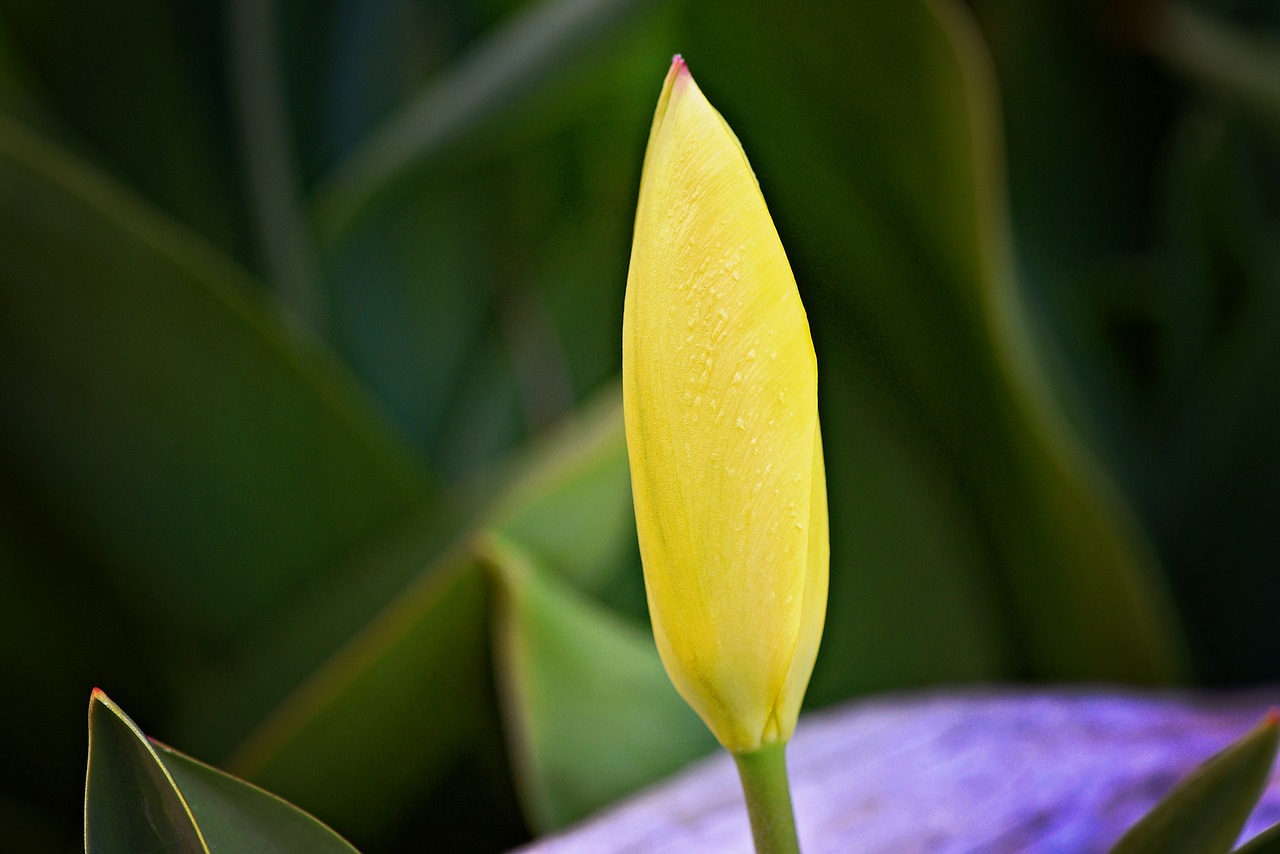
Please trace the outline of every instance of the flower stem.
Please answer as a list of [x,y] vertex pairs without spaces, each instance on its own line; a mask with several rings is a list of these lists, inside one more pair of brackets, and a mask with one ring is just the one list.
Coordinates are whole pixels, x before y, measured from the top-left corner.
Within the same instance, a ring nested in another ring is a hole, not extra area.
[[751,752],[734,755],[742,784],[757,854],[800,854],[799,845],[789,787],[785,758],[785,742],[776,742]]

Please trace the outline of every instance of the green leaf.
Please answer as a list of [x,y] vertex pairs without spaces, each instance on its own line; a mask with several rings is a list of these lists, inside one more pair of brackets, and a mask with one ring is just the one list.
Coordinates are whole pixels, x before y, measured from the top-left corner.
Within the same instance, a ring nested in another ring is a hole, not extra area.
[[[1266,602],[1274,600],[1276,580],[1269,541],[1280,491],[1280,447],[1267,427],[1280,419],[1280,387],[1273,381],[1280,366],[1280,296],[1273,214],[1280,195],[1265,177],[1275,165],[1257,131],[1238,117],[1223,117],[1198,109],[1185,115],[1172,136],[1165,185],[1167,197],[1165,232],[1148,303],[1158,334],[1158,358],[1148,382],[1126,388],[1129,407],[1121,409],[1138,450],[1130,459],[1143,463],[1133,481],[1165,556],[1171,584],[1180,597],[1182,617],[1195,644],[1201,679],[1236,681],[1262,678],[1277,673],[1277,658],[1267,652],[1273,635]],[[1232,568],[1230,592],[1202,571],[1207,564]]]
[[85,846],[87,854],[140,854],[177,852],[181,854],[207,854],[209,849],[190,809],[169,772],[145,737],[132,721],[101,691],[95,690],[91,698],[89,712],[89,748],[85,804]]
[[665,777],[716,747],[707,728],[678,695],[665,673],[650,635],[577,596],[568,587],[536,569],[529,556],[509,541],[493,536],[481,549],[499,592],[493,617],[495,653],[509,742],[526,816],[539,833],[560,828],[647,784]]
[[1280,854],[1280,824],[1272,826],[1260,834],[1254,837],[1242,846],[1235,850],[1235,854]]
[[1268,127],[1276,139],[1280,141],[1280,42],[1238,30],[1200,11],[1188,3],[1170,2],[1153,15],[1154,21],[1148,36],[1151,49],[1178,71],[1230,102],[1238,103],[1259,117]]
[[313,583],[373,531],[425,502],[429,490],[421,467],[384,425],[335,361],[306,340],[290,334],[251,293],[256,287],[236,266],[101,175],[5,117],[0,117],[0,436],[31,479],[56,501],[75,529],[116,567],[120,581],[173,635],[201,644],[221,644],[305,585]]
[[[805,701],[810,708],[847,699],[852,692],[866,693],[947,682],[999,680],[1017,672],[1019,649],[1002,594],[984,561],[983,542],[967,514],[965,499],[939,475],[937,462],[916,455],[908,434],[876,385],[849,371],[848,353],[828,346],[820,355],[820,403],[824,428],[833,565],[824,636]],[[903,519],[911,519],[913,536],[903,536]]]
[[[984,550],[976,565],[994,567],[997,596],[1031,673],[1062,678],[1169,679],[1180,670],[1180,648],[1148,544],[1095,461],[1065,421],[1043,377],[1042,352],[1010,260],[994,85],[988,59],[967,11],[954,2],[879,0],[832,5],[804,16],[770,3],[691,5],[695,38],[685,53],[701,85],[745,142],[806,296],[820,358],[838,346],[851,358],[842,375],[874,385],[882,412],[869,416],[893,428],[963,519],[970,540]],[[837,520],[833,527],[832,599],[849,595],[841,576],[866,571]],[[920,522],[908,512],[886,523],[884,535],[915,539]],[[860,489],[845,471],[829,468],[827,480]],[[847,426],[824,417],[824,431],[842,437]],[[865,407],[853,388],[827,389]],[[860,491],[850,503],[872,504],[878,497]]]
[[90,741],[85,804],[85,842],[87,854],[144,854],[148,852],[262,852],[324,854],[340,852],[350,854],[356,850],[314,818],[273,795],[162,745],[152,743],[104,693],[96,689],[91,697],[89,719]]
[[1111,850],[1111,854],[1213,854],[1229,852],[1263,791],[1280,742],[1278,718],[1273,712],[1259,727],[1207,761],[1161,800],[1156,807],[1126,832]]
[[189,806],[212,852],[295,852],[309,854],[349,854],[357,850],[318,820],[276,796],[161,744],[155,743],[154,748]]
[[334,169],[317,191],[317,208],[326,235],[338,235],[379,196],[397,186],[403,192],[412,174],[443,152],[455,150],[530,93],[538,91],[550,78],[562,72],[577,56],[607,36],[643,4],[637,0],[545,0],[531,5],[456,63],[438,80],[432,81],[391,116]]
[[465,554],[453,553],[437,562],[266,716],[226,763],[232,770],[323,815],[356,840],[376,840],[385,835],[483,733],[486,722],[487,676],[484,655],[484,582]]
[[303,200],[302,175],[289,125],[277,3],[248,1],[228,3],[230,58],[245,170],[258,232],[258,247],[270,280],[285,304],[318,335],[327,332],[327,312],[311,225]]
[[244,244],[231,130],[220,101],[221,64],[210,35],[221,33],[218,5],[210,3],[175,4],[159,0],[141,0],[112,8],[55,0],[33,3],[22,0],[0,0],[0,11],[21,59],[30,73],[29,93],[40,99],[41,106],[59,119],[60,140],[79,149],[97,165],[136,188],[142,195],[238,258]]
[[589,407],[575,416],[548,441],[539,442],[525,452],[528,468],[492,509],[487,527],[514,541],[544,565],[582,589],[597,591],[611,580],[622,557],[620,550],[635,538],[628,463],[618,387],[611,386]]
[[[602,586],[625,564],[616,538],[635,537],[626,523],[630,507],[627,469],[618,463],[621,416],[615,388],[600,403],[476,487],[486,498],[476,521],[435,561],[421,560],[418,576],[401,590],[393,591],[382,609],[265,718],[228,761],[230,769],[321,813],[358,841],[380,839],[389,833],[461,756],[480,742],[499,739],[486,658],[486,584],[471,548],[476,538],[491,528],[527,536],[533,548],[568,578]],[[419,553],[414,547],[404,554],[389,540],[386,554],[356,561],[377,576],[382,560],[404,561]],[[340,790],[331,785],[336,777],[346,781]]]

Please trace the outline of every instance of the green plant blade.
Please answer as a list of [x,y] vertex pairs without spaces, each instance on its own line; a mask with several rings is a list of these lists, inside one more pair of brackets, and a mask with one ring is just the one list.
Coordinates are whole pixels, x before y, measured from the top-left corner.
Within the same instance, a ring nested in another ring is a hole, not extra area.
[[310,223],[303,202],[302,177],[290,128],[276,4],[248,1],[228,4],[229,61],[237,107],[245,171],[257,223],[259,249],[270,280],[283,302],[318,335],[327,331],[327,314]]
[[[1061,678],[1169,679],[1181,670],[1181,649],[1148,545],[1109,482],[1059,412],[1042,377],[1042,358],[1020,287],[1012,274],[994,88],[987,57],[966,11],[958,3],[921,1],[835,4],[803,17],[769,4],[700,3],[691,7],[695,37],[687,52],[700,84],[743,138],[777,221],[812,310],[840,320],[813,328],[820,358],[829,350],[823,336],[842,343],[852,357],[846,374],[873,384],[912,457],[928,462],[967,516],[965,524],[986,553],[979,564],[995,568],[994,583],[1030,672]],[[867,570],[841,564],[853,553],[834,524],[831,598],[843,597],[840,574]],[[899,537],[916,537],[916,520],[908,515],[885,529]],[[845,427],[824,418],[824,427],[839,436]],[[829,469],[829,482],[840,482],[846,474]],[[871,504],[876,496],[862,493],[855,500]]]
[[1111,854],[1216,854],[1230,851],[1266,785],[1280,739],[1277,716],[1273,712],[1259,727],[1207,761],[1161,800],[1156,807],[1126,832],[1111,850]]
[[209,848],[189,807],[170,774],[146,738],[127,716],[99,690],[91,696],[89,712],[89,749],[85,803],[85,854],[169,854],[208,854]]
[[647,784],[667,776],[717,746],[706,727],[678,695],[664,672],[651,636],[579,597],[569,588],[540,572],[515,544],[495,536],[482,545],[482,554],[499,593],[494,607],[493,628],[498,683],[503,697],[507,734],[526,815],[537,832],[558,829]]
[[226,763],[233,771],[319,813],[361,844],[371,844],[395,824],[475,742],[487,721],[483,622],[484,584],[467,557],[455,553],[438,561],[268,715]]
[[153,851],[210,854],[256,851],[280,854],[351,854],[356,850],[313,817],[277,797],[163,745],[153,744],[106,694],[95,689],[90,702],[90,747],[86,787],[85,837],[87,854],[145,854]]
[[635,540],[629,469],[618,388],[611,385],[594,403],[580,412],[549,440],[535,444],[524,453],[526,469],[491,510],[486,527],[519,544],[542,565],[582,590],[596,592],[614,581],[624,557],[621,551]]
[[258,851],[279,854],[351,854],[357,850],[315,818],[274,795],[161,744],[154,744],[155,752],[169,772],[190,809],[213,854]]
[[[983,540],[969,518],[964,499],[939,472],[937,462],[913,453],[917,449],[875,384],[851,371],[848,354],[827,345],[821,368],[820,404],[824,427],[833,559],[830,595],[822,643],[805,701],[809,708],[847,699],[853,693],[867,693],[948,682],[1001,680],[1018,673],[1020,653],[1006,600],[984,561]],[[903,536],[904,520],[910,519],[911,536]]]
[[1236,850],[1234,854],[1280,854],[1280,823],[1269,828],[1251,839]]
[[422,469],[379,419],[338,365],[316,347],[288,333],[251,294],[256,287],[236,266],[101,175],[6,118],[0,117],[0,434],[33,482],[56,501],[78,533],[118,569],[119,580],[172,635],[200,645],[222,643],[292,592],[316,579],[370,533],[424,501],[429,491]]
[[335,235],[344,229],[380,195],[396,185],[403,186],[410,173],[432,157],[464,142],[474,131],[564,68],[569,60],[608,34],[642,3],[637,0],[543,0],[526,9],[456,65],[445,78],[427,85],[366,139],[318,188],[316,205],[325,234]]
[[60,139],[228,252],[240,258],[244,239],[229,125],[224,119],[217,86],[217,59],[199,43],[216,25],[216,9],[212,4],[180,5],[150,0],[109,8],[56,0],[34,4],[13,0],[0,0],[0,12],[29,76],[29,90],[47,113],[57,118]]
[[[462,756],[482,741],[501,738],[490,699],[491,683],[486,657],[486,584],[471,549],[476,536],[489,529],[527,535],[536,554],[564,576],[596,589],[614,584],[614,576],[629,563],[614,538],[635,535],[625,523],[630,505],[626,467],[618,463],[621,417],[615,389],[594,409],[559,429],[475,488],[486,497],[468,500],[485,508],[442,556],[422,563],[416,578],[389,598],[382,610],[268,715],[235,752],[227,767],[323,815],[358,842],[379,839],[395,827]],[[347,782],[341,791],[330,785],[338,777]]]
[[1240,104],[1263,120],[1275,136],[1280,140],[1280,42],[1247,34],[1217,20],[1187,3],[1172,2],[1159,8],[1149,35],[1151,49],[1174,68],[1229,101]]
[[[1188,634],[1194,638],[1199,677],[1207,681],[1243,681],[1275,675],[1278,661],[1267,649],[1273,637],[1267,604],[1276,592],[1270,537],[1280,493],[1280,448],[1268,427],[1280,419],[1280,387],[1273,381],[1280,366],[1280,312],[1273,216],[1279,195],[1263,177],[1274,165],[1259,129],[1238,117],[1227,118],[1201,108],[1185,114],[1171,140],[1165,189],[1168,199],[1164,239],[1150,287],[1152,315],[1160,318],[1161,360],[1154,383],[1129,385],[1130,412],[1126,414],[1142,466],[1134,483],[1155,536],[1161,542],[1172,587],[1178,593]],[[1233,567],[1230,592],[1202,570],[1210,563]]]

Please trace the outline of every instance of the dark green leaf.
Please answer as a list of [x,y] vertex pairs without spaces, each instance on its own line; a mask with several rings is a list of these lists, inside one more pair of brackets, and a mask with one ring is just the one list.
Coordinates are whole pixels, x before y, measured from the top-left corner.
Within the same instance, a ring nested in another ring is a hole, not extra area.
[[290,127],[286,98],[278,3],[248,1],[228,3],[230,58],[245,171],[258,232],[257,246],[268,277],[283,303],[318,335],[328,331],[328,315],[308,209],[304,206],[302,175]]
[[127,716],[100,691],[94,690],[89,707],[89,750],[85,804],[85,847],[88,854],[207,854],[209,850],[188,805],[150,743]]
[[252,284],[238,268],[103,177],[9,120],[0,116],[0,436],[33,480],[56,500],[77,529],[118,568],[122,582],[176,634],[205,643],[224,642],[271,605],[324,572],[373,530],[408,512],[428,494],[423,473],[330,357],[285,330],[251,295]]
[[212,853],[269,852],[276,854],[353,854],[354,848],[321,822],[278,797],[161,744],[154,744],[155,752],[167,769],[189,807]]
[[403,190],[407,175],[431,158],[460,145],[497,115],[564,69],[574,57],[609,33],[641,4],[636,0],[543,0],[523,10],[515,20],[475,48],[440,79],[424,87],[344,160],[321,186],[317,204],[327,234],[338,234],[379,195],[398,185]]
[[484,585],[467,556],[455,554],[439,561],[267,716],[227,763],[232,770],[321,814],[355,840],[376,840],[391,828],[485,730],[488,675],[484,657]]
[[1215,854],[1229,852],[1263,791],[1277,750],[1279,718],[1273,713],[1259,727],[1207,761],[1160,801],[1156,807],[1125,833],[1111,850],[1111,854]]
[[489,699],[490,677],[485,656],[485,585],[470,549],[474,539],[489,527],[527,537],[538,555],[545,554],[556,570],[587,585],[602,585],[618,570],[619,540],[635,534],[627,523],[630,501],[616,392],[609,393],[594,412],[571,422],[501,471],[498,486],[476,487],[492,496],[474,524],[444,556],[429,562],[408,530],[408,548],[389,539],[382,550],[354,562],[376,577],[387,560],[404,565],[418,555],[418,577],[402,590],[389,591],[387,604],[335,655],[318,667],[289,698],[272,710],[228,762],[231,769],[322,814],[356,840],[376,839],[394,826],[466,750],[482,739],[499,737]]
[[[833,554],[826,624],[806,702],[811,707],[843,700],[853,692],[865,693],[940,682],[1000,680],[1017,671],[1019,653],[1006,604],[983,559],[982,541],[967,515],[964,501],[939,474],[936,461],[916,456],[892,408],[873,384],[849,372],[846,353],[828,347],[820,353],[821,397]],[[910,518],[912,536],[903,536],[904,520]]]
[[244,235],[230,125],[220,99],[221,67],[216,41],[207,37],[220,31],[219,5],[211,2],[171,3],[164,0],[140,0],[108,7],[56,0],[0,0],[0,11],[17,52],[30,74],[29,92],[40,100],[41,106],[60,121],[60,141],[76,147],[99,166],[138,189],[140,193],[229,253],[241,257]]
[[95,690],[90,703],[90,747],[86,789],[86,851],[91,854],[138,854],[167,852],[229,854],[252,851],[279,854],[351,854],[356,850],[314,818],[277,797],[167,747],[150,742],[135,725],[103,692]]
[[1151,48],[1174,68],[1225,99],[1241,105],[1258,116],[1280,141],[1280,41],[1236,29],[1184,2],[1171,2],[1156,12],[1149,36]]
[[[918,460],[926,462],[984,554],[976,564],[996,568],[994,583],[1030,669],[1041,675],[1163,680],[1179,672],[1180,650],[1147,544],[1100,469],[1062,417],[1043,378],[1043,358],[1012,266],[1004,203],[999,129],[989,60],[966,10],[955,2],[881,0],[828,6],[803,16],[779,5],[706,2],[692,6],[697,37],[685,55],[709,98],[721,107],[751,156],[807,300],[820,356],[839,343],[851,359],[843,375],[875,385],[882,416]],[[835,518],[831,596],[840,598],[842,573],[892,570],[861,567]],[[885,535],[916,539],[919,520],[910,512],[886,524]],[[829,469],[828,481],[860,488],[845,471]],[[824,430],[841,437],[847,426],[824,419]],[[876,502],[875,494],[859,493],[849,506]],[[869,404],[851,388],[843,388],[856,407]]]

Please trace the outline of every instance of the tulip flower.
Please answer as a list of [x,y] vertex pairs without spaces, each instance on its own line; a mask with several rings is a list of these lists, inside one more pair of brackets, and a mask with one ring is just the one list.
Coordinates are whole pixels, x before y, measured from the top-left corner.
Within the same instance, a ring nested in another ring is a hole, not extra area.
[[[636,516],[650,615],[658,650],[673,684],[738,761],[749,803],[786,784],[782,747],[792,734],[820,641],[827,596],[828,540],[825,481],[817,409],[817,371],[808,323],[788,261],[747,158],[732,131],[700,91],[679,55],[663,83],[645,155],[624,310],[623,347],[624,410]],[[751,813],[758,847],[762,844],[757,820],[790,821],[789,795],[784,815]]]

